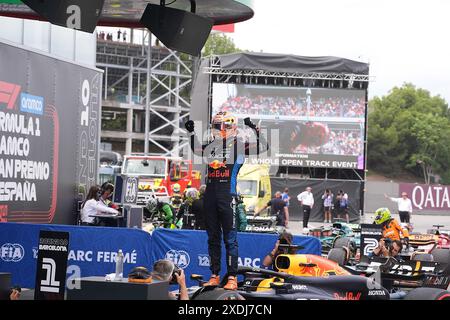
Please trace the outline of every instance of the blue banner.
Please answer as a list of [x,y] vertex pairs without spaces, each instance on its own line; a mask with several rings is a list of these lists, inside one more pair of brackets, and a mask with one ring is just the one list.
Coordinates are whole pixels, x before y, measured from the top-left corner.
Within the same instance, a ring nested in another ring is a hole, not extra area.
[[36,276],[36,269],[39,234],[41,230],[70,232],[70,241],[67,274],[67,284],[74,278],[93,276],[102,276],[115,272],[115,256],[120,248],[124,254],[124,275],[126,276],[132,268],[139,266],[152,267],[152,238],[150,234],[141,230],[121,228],[81,227],[73,226],[45,225],[17,224],[13,223],[0,223],[0,272],[12,272],[12,283],[27,288],[34,288]]
[[[189,279],[190,274],[202,274],[207,280],[210,274],[209,265],[209,258],[207,244],[207,235],[205,231],[158,229],[152,233],[153,243],[152,260],[155,261],[166,258],[170,259],[180,267],[184,269],[186,274],[188,286],[197,284]],[[247,233],[238,233],[239,255],[239,264],[243,266],[257,267],[261,267],[264,257],[273,249],[279,235],[271,234]],[[321,247],[320,240],[314,237],[300,236],[294,236],[294,244],[305,247],[297,253],[321,255]],[[222,275],[226,273],[225,254],[225,249],[222,244]]]
[[[8,223],[0,223],[0,272],[11,272],[13,277],[12,282],[26,288],[34,288],[35,283],[39,233],[42,230],[69,232],[70,239],[67,275],[67,284],[75,278],[91,276],[102,276],[115,272],[115,257],[119,249],[123,250],[125,258],[124,269],[124,277],[136,266],[143,266],[151,270],[154,262],[160,259],[168,258],[186,271],[188,285],[197,285],[188,278],[192,274],[202,274],[206,279],[210,276],[209,265],[209,258],[207,246],[207,236],[206,231],[157,229],[152,235],[141,230],[122,228],[83,227],[55,225],[39,225]],[[264,258],[273,248],[278,237],[274,234],[238,233],[239,253],[239,264],[245,266],[260,267]],[[294,244],[305,247],[298,253],[321,255],[321,243],[316,237],[294,236]],[[225,257],[225,249],[222,247],[222,274],[226,274]]]

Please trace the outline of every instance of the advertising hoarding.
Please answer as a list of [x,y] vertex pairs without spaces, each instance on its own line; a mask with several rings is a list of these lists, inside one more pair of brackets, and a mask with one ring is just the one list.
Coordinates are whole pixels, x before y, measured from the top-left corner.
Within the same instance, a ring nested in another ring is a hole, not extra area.
[[95,69],[87,68],[42,54],[4,43],[0,43],[0,221],[71,224],[75,222],[76,203],[97,180],[99,130],[100,126],[101,72]]

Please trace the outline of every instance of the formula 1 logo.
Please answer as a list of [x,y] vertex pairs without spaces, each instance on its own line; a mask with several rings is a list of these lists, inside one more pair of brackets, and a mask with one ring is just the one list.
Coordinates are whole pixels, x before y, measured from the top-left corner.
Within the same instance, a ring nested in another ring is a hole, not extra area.
[[165,254],[165,259],[171,260],[174,264],[178,266],[179,268],[184,269],[188,267],[190,263],[190,258],[189,254],[185,251],[181,250],[170,250]]
[[42,267],[42,269],[46,270],[46,278],[43,280],[41,280],[41,286],[40,288],[41,292],[58,293],[59,293],[60,282],[56,280],[56,263],[53,259],[49,258],[43,258]]
[[6,108],[10,110],[14,109],[15,105],[21,89],[21,86],[1,81],[0,82],[0,104],[6,104]]
[[20,244],[16,244],[6,243],[5,245],[4,243],[0,249],[0,259],[6,262],[12,262],[16,263],[21,261],[23,259],[24,255],[24,248]]

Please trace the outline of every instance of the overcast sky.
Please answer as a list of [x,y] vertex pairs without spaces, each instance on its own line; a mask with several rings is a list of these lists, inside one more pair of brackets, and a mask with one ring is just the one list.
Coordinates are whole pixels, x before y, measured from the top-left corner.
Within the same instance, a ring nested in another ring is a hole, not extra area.
[[336,56],[369,62],[371,75],[376,78],[369,88],[371,97],[385,95],[393,86],[400,86],[405,82],[410,82],[419,87],[429,90],[434,95],[440,95],[450,102],[450,0],[277,0],[254,0],[255,15],[251,20],[237,24],[233,39],[239,48],[260,52],[290,54],[309,56]]

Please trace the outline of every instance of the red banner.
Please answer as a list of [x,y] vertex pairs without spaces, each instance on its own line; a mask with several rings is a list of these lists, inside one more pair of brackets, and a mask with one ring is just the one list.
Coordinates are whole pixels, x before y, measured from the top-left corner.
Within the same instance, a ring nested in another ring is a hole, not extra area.
[[213,30],[222,32],[227,33],[234,33],[235,31],[235,24],[227,24],[225,25],[218,25],[213,27]]
[[407,193],[412,202],[414,209],[419,210],[442,211],[450,211],[450,186],[438,185],[431,185],[409,184],[399,184],[399,196],[403,192]]

